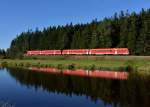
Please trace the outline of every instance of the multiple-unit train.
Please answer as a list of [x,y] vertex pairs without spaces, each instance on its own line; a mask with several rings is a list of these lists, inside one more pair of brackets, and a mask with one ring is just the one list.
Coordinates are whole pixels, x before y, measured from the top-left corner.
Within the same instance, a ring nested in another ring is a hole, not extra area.
[[97,49],[75,49],[59,50],[35,50],[27,51],[26,55],[28,56],[37,55],[129,55],[129,51],[128,48],[99,48]]

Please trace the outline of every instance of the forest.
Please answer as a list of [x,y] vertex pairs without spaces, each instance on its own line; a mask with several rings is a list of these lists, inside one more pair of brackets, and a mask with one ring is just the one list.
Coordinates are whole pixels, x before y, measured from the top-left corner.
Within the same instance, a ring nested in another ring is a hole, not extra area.
[[6,57],[6,51],[4,49],[0,49],[0,60],[2,57],[2,59]]
[[138,13],[134,12],[130,13],[127,11],[122,11],[119,13],[115,13],[113,16],[104,18],[105,19],[98,21],[100,20],[95,19],[89,23],[83,24],[82,23],[78,24],[72,24],[72,23],[61,26],[52,26],[45,28],[42,30],[37,29],[33,31],[31,30],[26,31],[28,32],[23,32],[17,36],[14,40],[12,40],[10,47],[7,51],[7,54],[12,57],[16,57],[21,56],[28,50],[35,50],[56,49],[79,49],[86,48],[84,49],[95,48],[128,48],[130,52],[131,55],[150,55],[150,9],[145,10],[143,9]]

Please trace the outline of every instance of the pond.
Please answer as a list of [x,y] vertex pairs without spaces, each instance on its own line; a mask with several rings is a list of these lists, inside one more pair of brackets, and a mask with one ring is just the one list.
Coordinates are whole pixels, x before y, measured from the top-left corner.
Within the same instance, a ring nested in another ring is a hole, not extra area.
[[0,69],[0,107],[56,107],[149,107],[150,105],[150,77],[138,77],[138,75],[133,75],[129,76],[127,80],[112,79],[104,78],[99,78],[79,76],[68,75],[53,73],[52,74],[44,72],[35,72],[30,70],[16,69]]

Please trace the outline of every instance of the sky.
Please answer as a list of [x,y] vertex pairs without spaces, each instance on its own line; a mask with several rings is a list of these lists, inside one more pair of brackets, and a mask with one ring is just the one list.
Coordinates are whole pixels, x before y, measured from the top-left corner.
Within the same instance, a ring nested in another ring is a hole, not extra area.
[[41,29],[45,27],[51,26],[64,25],[72,22],[73,24],[90,22],[94,19],[102,20],[105,17],[109,17],[113,16],[115,12],[119,13],[122,9],[124,11],[128,10],[130,12],[134,12],[132,11],[139,12],[142,8],[146,9],[150,8],[150,0],[0,0],[0,48],[4,48],[5,49],[9,48],[10,44],[12,40],[13,39],[22,32],[26,31],[30,29],[34,29],[33,30],[37,28]]

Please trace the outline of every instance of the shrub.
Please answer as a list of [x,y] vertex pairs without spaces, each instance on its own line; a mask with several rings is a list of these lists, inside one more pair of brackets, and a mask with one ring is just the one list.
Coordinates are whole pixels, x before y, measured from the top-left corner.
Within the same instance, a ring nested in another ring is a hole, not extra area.
[[76,66],[75,64],[70,64],[69,66],[68,64],[68,69],[73,70],[77,67]]
[[19,66],[22,67],[25,65],[23,63],[19,63]]
[[7,67],[8,65],[9,64],[5,61],[3,62],[1,62],[1,66],[3,67]]
[[135,62],[130,60],[125,63],[126,67],[125,66],[126,71],[133,71],[134,70]]
[[57,67],[59,69],[63,69],[65,67],[61,64],[58,64]]
[[31,67],[31,65],[28,61],[25,65],[25,67]]
[[94,64],[90,66],[90,70],[92,70],[92,71],[96,69],[96,66]]

